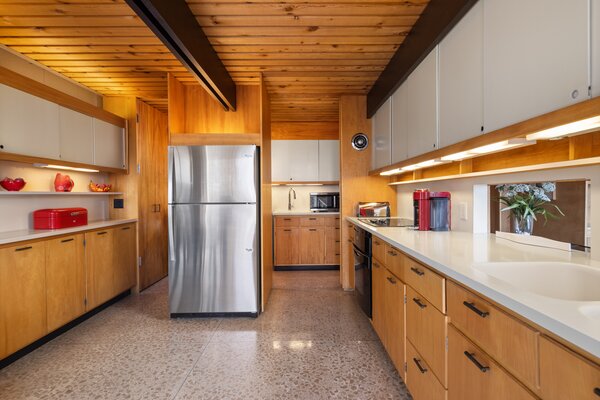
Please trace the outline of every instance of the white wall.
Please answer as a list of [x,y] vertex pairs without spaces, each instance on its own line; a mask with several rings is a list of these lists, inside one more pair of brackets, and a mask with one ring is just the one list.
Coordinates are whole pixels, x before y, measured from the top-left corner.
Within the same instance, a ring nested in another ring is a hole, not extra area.
[[293,188],[296,192],[296,198],[294,201],[292,196],[292,202],[293,206],[292,211],[297,212],[306,212],[310,211],[310,192],[339,192],[339,186],[335,185],[326,185],[324,186],[274,186],[272,189],[272,208],[273,212],[288,211],[288,193],[290,188]]
[[[419,188],[426,188],[432,191],[450,191],[452,196],[452,229],[458,231],[473,232],[473,214],[474,198],[473,193],[474,185],[487,184],[493,185],[502,183],[548,181],[575,179],[585,179],[591,181],[591,220],[593,232],[600,230],[600,166],[589,166],[539,171],[525,172],[519,173],[471,178],[411,184],[397,186],[398,204],[398,216],[413,219],[413,209],[412,192]],[[600,260],[600,234],[592,234],[592,258]],[[460,219],[460,207],[467,207],[466,219]]]

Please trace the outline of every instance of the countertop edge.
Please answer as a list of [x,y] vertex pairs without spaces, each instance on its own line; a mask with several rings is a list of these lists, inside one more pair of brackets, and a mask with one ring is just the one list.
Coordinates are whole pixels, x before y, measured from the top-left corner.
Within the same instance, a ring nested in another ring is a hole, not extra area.
[[518,300],[516,300],[488,285],[473,279],[455,270],[427,257],[427,256],[391,239],[382,233],[377,231],[368,225],[363,223],[356,218],[347,216],[346,220],[364,229],[374,235],[399,249],[415,259],[425,264],[438,272],[467,287],[477,293],[492,300],[497,303],[557,336],[569,342],[594,356],[600,359],[600,348],[596,339],[583,332],[568,325],[561,321],[549,316],[538,310]]
[[94,221],[82,226],[53,230],[25,230],[4,232],[0,233],[0,245],[4,245],[9,244],[58,236],[81,232],[124,224],[137,222],[139,220],[132,217],[132,219],[119,219],[99,221]]
[[317,216],[340,215],[340,212],[313,212],[309,211],[303,212],[293,212],[277,211],[272,213],[273,216]]

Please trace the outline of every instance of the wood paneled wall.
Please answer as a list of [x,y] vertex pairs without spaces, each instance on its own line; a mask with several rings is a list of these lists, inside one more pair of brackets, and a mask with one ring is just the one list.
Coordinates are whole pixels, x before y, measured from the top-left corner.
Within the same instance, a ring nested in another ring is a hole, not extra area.
[[262,223],[261,230],[262,248],[261,252],[262,262],[262,306],[263,312],[268,301],[272,286],[273,272],[273,226],[272,208],[271,161],[271,118],[270,101],[266,86],[261,80],[261,134],[262,138],[261,147],[261,217]]
[[247,85],[237,86],[237,110],[233,112],[225,111],[221,105],[216,101],[199,85],[184,85],[172,76],[169,76],[169,130],[171,134],[186,133],[217,134],[257,134],[261,133],[261,85]]
[[282,122],[271,122],[272,138],[274,140],[337,140],[339,137],[339,124],[337,121],[307,122],[286,121]]
[[371,140],[371,120],[366,117],[367,111],[366,96],[359,96],[341,96],[340,101],[340,161],[341,165],[340,186],[342,224],[341,229],[341,241],[343,248],[341,255],[341,284],[344,289],[349,290],[354,289],[354,266],[352,252],[352,244],[348,242],[350,235],[350,230],[347,222],[342,219],[348,216],[355,216],[358,202],[365,201],[386,201],[390,202],[393,216],[396,210],[396,191],[388,186],[389,178],[369,175],[369,171],[371,167],[371,147],[364,151],[358,151],[352,148],[351,139],[354,134],[361,132],[367,135]]

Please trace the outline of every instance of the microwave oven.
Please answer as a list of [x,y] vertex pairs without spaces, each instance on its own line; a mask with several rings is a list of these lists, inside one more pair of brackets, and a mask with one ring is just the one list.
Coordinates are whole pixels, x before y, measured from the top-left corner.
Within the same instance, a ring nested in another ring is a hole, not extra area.
[[317,192],[315,193],[310,193],[310,210],[313,212],[339,212],[339,192]]

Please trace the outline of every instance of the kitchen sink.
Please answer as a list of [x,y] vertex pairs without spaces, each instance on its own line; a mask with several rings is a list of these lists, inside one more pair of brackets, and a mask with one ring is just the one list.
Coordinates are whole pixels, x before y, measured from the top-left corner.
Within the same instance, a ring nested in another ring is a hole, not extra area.
[[520,289],[543,296],[559,299],[577,301],[600,301],[600,269],[578,264],[557,262],[488,262],[473,264],[473,268],[486,274]]

